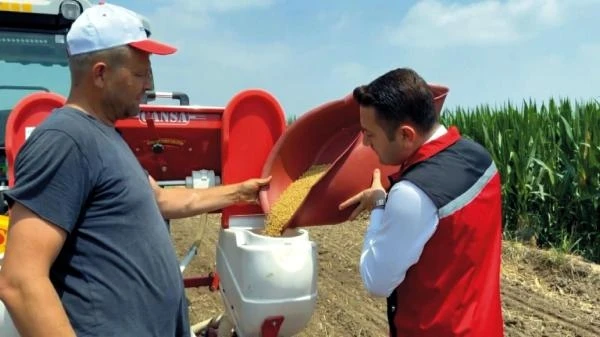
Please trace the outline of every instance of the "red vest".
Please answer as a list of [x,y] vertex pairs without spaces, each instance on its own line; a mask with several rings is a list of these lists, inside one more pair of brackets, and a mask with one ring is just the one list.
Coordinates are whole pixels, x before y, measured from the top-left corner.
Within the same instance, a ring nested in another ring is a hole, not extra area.
[[[502,217],[501,180],[492,159],[486,150],[478,144],[461,137],[457,129],[453,127],[445,135],[424,145],[405,163],[397,174],[390,177],[392,183],[405,179],[419,186],[436,204],[440,218],[437,230],[425,246],[418,262],[407,271],[405,279],[394,291],[388,299],[388,315],[391,337],[503,337],[503,322],[500,292],[500,274],[502,227]],[[400,218],[397,225],[403,226]]]

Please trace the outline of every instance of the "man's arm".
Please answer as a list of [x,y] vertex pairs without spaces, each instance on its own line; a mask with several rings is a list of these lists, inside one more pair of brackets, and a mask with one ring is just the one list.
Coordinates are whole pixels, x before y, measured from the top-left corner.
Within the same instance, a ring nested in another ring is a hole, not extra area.
[[76,336],[49,276],[49,272],[66,239],[68,233],[74,230],[83,205],[91,190],[98,165],[89,165],[87,159],[72,136],[63,131],[53,130],[42,131],[38,127],[20,150],[15,163],[15,185],[4,193],[10,207],[10,223],[4,259],[0,273],[0,297],[5,304],[21,336]]
[[360,273],[366,289],[372,294],[377,296],[388,297],[392,292],[403,280],[408,269],[417,262],[425,245],[437,228],[438,220],[437,209],[429,197],[420,189],[410,182],[403,181],[393,186],[389,194],[385,209],[375,209],[371,212],[369,225],[364,239],[362,253],[360,259]]
[[66,232],[58,227],[42,219],[21,204],[15,203],[11,210],[11,223],[8,236],[6,252],[0,273],[0,298],[6,306],[15,326],[22,337],[37,336],[75,336],[65,311],[51,282],[48,275],[51,266],[62,247],[66,237]]
[[271,178],[252,179],[239,183],[212,187],[200,189],[180,188],[171,188],[165,189],[160,187],[152,177],[149,177],[150,183],[155,193],[156,199],[161,213],[165,219],[176,219],[189,217],[221,209],[228,206],[241,203],[258,203],[258,192],[270,182]]

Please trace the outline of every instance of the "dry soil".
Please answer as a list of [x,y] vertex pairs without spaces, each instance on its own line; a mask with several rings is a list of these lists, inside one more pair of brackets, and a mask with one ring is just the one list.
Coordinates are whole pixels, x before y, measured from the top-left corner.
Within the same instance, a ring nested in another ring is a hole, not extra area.
[[[506,337],[568,337],[572,336],[587,337],[600,337],[600,266],[584,262],[580,259],[549,251],[543,251],[512,242],[505,242],[503,256],[502,294]],[[308,326],[299,336],[387,336],[387,326],[384,299],[371,297],[364,291],[357,269],[357,263],[366,222],[362,220],[331,226],[309,228],[310,238],[318,243],[319,270],[317,307]],[[184,276],[205,275],[215,269],[215,248],[220,221],[219,214],[209,215],[208,225],[203,231],[200,217],[171,222],[172,237],[180,258],[198,236],[202,236],[200,251],[184,272]],[[187,292],[190,303],[190,314],[193,323],[218,315],[224,310],[218,293],[205,288],[188,288]]]

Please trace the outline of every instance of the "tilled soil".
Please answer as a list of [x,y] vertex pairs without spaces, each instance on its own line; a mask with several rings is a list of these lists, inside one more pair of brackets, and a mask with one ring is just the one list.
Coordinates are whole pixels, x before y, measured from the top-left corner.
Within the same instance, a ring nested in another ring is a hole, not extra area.
[[[583,262],[579,259],[527,247],[513,242],[505,242],[503,256],[502,296],[506,333],[507,337],[600,337],[600,266]],[[319,266],[317,307],[310,322],[300,336],[387,336],[387,321],[385,311],[385,299],[370,297],[363,289],[357,267],[366,221],[353,221],[334,226],[309,228],[309,235],[318,245]],[[171,230],[178,255],[182,257],[193,241],[202,236],[201,246],[198,254],[185,270],[184,277],[202,275],[215,270],[215,253],[220,220],[218,215],[210,215],[208,223],[203,231],[200,217],[171,222]],[[205,288],[188,288],[187,292],[190,303],[190,314],[193,324],[224,312],[219,295]]]

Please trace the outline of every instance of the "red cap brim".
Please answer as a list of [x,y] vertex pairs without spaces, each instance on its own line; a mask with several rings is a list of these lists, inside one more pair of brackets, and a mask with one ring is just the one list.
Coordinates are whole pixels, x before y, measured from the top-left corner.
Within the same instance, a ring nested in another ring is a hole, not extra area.
[[129,45],[137,49],[153,54],[163,55],[167,55],[175,53],[178,50],[174,47],[151,39],[147,39],[145,40],[129,43]]

